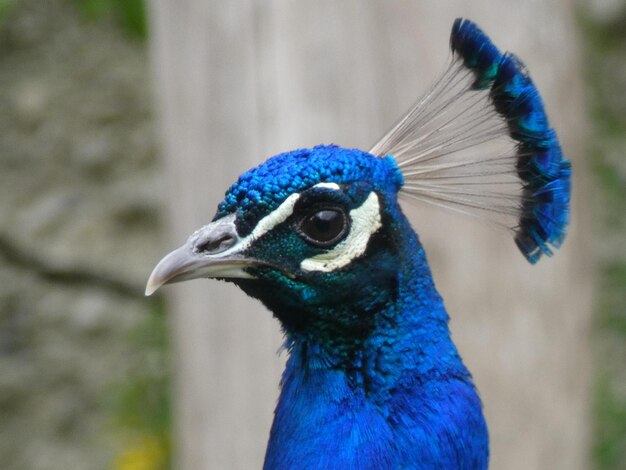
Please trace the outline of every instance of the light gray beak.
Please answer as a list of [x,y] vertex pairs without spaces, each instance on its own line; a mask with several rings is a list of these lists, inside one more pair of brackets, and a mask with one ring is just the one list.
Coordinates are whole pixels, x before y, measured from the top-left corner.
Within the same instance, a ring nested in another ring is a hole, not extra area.
[[244,268],[263,264],[256,260],[247,258],[241,254],[247,248],[248,244],[238,236],[234,223],[236,215],[232,214],[224,217],[203,227],[190,236],[186,243],[164,257],[157,265],[152,272],[146,286],[145,295],[149,296],[160,287],[165,284],[200,278],[253,278],[250,274],[246,272]]

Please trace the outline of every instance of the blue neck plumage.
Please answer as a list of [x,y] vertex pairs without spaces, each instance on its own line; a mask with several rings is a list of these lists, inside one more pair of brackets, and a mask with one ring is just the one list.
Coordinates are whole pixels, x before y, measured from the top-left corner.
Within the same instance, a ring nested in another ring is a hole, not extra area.
[[384,299],[378,294],[375,301],[366,300],[365,305],[375,305],[376,310],[366,336],[342,345],[332,344],[309,335],[287,330],[290,354],[282,382],[282,390],[276,412],[265,462],[265,469],[321,468],[485,468],[487,460],[487,434],[479,400],[466,370],[449,335],[447,313],[433,283],[424,252],[416,236],[401,212],[394,215],[396,229],[392,233],[399,248],[394,262],[396,281],[385,295],[394,298]]

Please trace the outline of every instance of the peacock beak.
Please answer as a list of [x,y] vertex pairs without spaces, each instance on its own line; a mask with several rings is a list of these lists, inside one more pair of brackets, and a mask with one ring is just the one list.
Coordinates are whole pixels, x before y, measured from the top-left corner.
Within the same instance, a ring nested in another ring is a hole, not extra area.
[[163,285],[198,278],[253,278],[244,268],[264,264],[257,260],[246,258],[242,252],[246,247],[238,235],[234,224],[235,214],[224,217],[203,227],[190,236],[185,244],[165,256],[156,266],[150,275],[144,295],[149,296]]

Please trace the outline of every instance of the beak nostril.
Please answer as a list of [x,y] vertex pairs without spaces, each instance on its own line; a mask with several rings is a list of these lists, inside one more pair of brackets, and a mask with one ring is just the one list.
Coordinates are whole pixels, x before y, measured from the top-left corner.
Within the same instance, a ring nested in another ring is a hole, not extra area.
[[210,254],[219,253],[224,251],[236,244],[237,238],[231,233],[221,233],[219,234],[211,234],[214,236],[210,236],[197,245],[196,252]]

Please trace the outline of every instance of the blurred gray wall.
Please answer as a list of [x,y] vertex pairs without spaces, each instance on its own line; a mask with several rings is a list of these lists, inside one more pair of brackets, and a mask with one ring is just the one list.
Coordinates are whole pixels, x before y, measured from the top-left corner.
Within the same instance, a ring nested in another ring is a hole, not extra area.
[[[447,59],[449,30],[455,17],[466,16],[478,22],[501,48],[514,51],[525,60],[543,94],[552,121],[575,168],[572,225],[568,241],[556,257],[529,267],[507,236],[470,221],[422,207],[406,208],[428,251],[436,280],[452,318],[453,334],[481,392],[491,433],[493,469],[580,469],[587,468],[589,356],[588,333],[591,305],[591,275],[584,161],[585,135],[573,1],[449,1],[275,1],[155,0],[151,2],[152,52],[168,179],[163,191],[168,203],[171,247],[177,246],[195,229],[209,221],[225,189],[241,172],[280,151],[327,142],[368,149],[432,81]],[[230,285],[203,280],[169,287],[174,315],[177,468],[187,469],[247,469],[260,468],[276,399],[282,360],[275,355],[281,343],[278,323],[269,314]]]
[[154,393],[142,393],[141,406],[134,406],[131,390],[158,391],[166,378],[162,345],[155,344],[153,326],[161,324],[158,298],[147,302],[142,293],[146,275],[158,254],[161,240],[159,201],[154,195],[161,179],[156,169],[158,151],[152,126],[152,98],[144,45],[129,39],[115,22],[86,17],[75,0],[0,0],[0,469],[9,470],[105,469],[146,439],[143,417],[154,401]]

